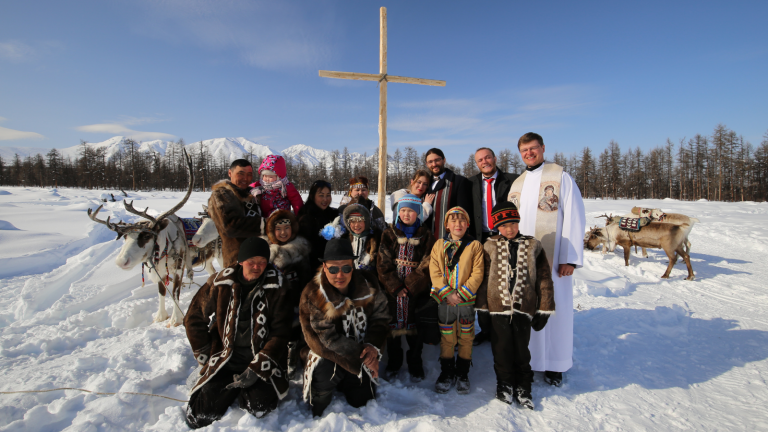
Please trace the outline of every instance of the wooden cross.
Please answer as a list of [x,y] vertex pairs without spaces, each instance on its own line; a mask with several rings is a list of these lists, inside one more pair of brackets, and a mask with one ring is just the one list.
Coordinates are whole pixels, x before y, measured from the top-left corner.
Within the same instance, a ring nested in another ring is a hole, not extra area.
[[387,38],[386,7],[380,7],[380,74],[373,74],[319,70],[319,76],[330,78],[374,81],[378,81],[380,93],[379,112],[379,167],[378,190],[378,207],[385,212],[387,164],[387,86],[388,82],[441,86],[445,86],[447,81],[387,75]]

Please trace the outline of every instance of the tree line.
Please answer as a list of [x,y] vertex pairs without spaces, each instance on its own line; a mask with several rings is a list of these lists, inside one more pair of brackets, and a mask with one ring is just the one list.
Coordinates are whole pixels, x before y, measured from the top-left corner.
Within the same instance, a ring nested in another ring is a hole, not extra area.
[[[768,201],[768,131],[759,145],[754,146],[735,132],[720,123],[709,136],[700,134],[674,142],[669,139],[663,145],[644,151],[639,148],[622,150],[614,140],[598,155],[589,146],[567,156],[560,151],[546,156],[563,167],[575,180],[585,198],[672,198],[684,200],[753,201]],[[165,155],[139,151],[140,143],[128,138],[122,151],[108,158],[105,148],[93,148],[82,140],[77,157],[65,157],[57,150],[22,158],[18,154],[11,160],[0,159],[0,185],[51,187],[72,187],[111,190],[185,190],[187,186],[186,167],[182,156],[183,140],[169,143]],[[378,150],[372,155],[355,156],[346,149],[333,151],[331,157],[312,167],[301,161],[286,160],[288,176],[299,190],[306,191],[316,179],[325,179],[331,183],[335,191],[346,191],[350,177],[368,176],[372,192],[378,190]],[[213,157],[200,142],[188,147],[195,171],[195,189],[199,191],[210,190],[213,183],[226,177],[230,161],[222,157]],[[414,171],[424,168],[424,155],[411,146],[388,155],[389,164],[387,188],[389,192],[407,187]],[[498,167],[505,172],[521,173],[525,167],[516,148],[507,148],[496,152]],[[479,173],[474,160],[473,152],[463,164],[447,164],[454,171],[468,177]],[[255,154],[243,154],[257,169],[262,160]]]

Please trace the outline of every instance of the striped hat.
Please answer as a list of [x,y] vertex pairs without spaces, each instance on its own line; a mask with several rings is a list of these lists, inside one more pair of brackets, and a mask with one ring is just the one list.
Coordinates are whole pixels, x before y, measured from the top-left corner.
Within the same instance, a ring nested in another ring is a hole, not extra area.
[[470,222],[470,219],[467,212],[461,207],[459,205],[448,210],[445,215],[444,221],[444,225],[447,227],[448,220],[450,215],[455,214],[459,214],[463,215],[469,226]]
[[397,202],[395,219],[397,219],[397,215],[401,208],[410,208],[418,214],[419,219],[421,219],[423,215],[423,207],[421,198],[417,197],[416,195],[410,194],[406,194],[400,198]]
[[520,223],[520,216],[517,208],[512,202],[504,201],[496,204],[493,208],[491,213],[491,217],[494,227],[497,227],[503,224],[512,222],[513,223]]

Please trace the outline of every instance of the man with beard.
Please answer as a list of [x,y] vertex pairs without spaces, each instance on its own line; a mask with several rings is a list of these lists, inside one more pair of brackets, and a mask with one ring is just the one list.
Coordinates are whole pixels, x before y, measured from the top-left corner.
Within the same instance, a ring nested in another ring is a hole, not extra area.
[[471,195],[472,191],[471,184],[466,178],[445,167],[447,161],[441,149],[433,148],[427,151],[425,158],[426,165],[432,176],[432,181],[427,194],[435,194],[433,205],[433,213],[426,222],[426,226],[430,229],[436,240],[442,239],[445,234],[444,220],[447,211],[455,206],[463,207],[472,221],[473,205]]
[[212,193],[208,203],[208,212],[214,223],[222,240],[222,253],[225,267],[230,267],[236,264],[240,245],[246,238],[262,235],[264,228],[264,223],[259,206],[250,193],[253,174],[253,169],[249,161],[242,159],[233,161],[228,172],[229,180],[222,180],[214,184],[212,188]]
[[[505,173],[498,169],[496,156],[492,149],[485,147],[476,150],[474,157],[480,173],[469,179],[472,185],[472,194],[474,219],[469,227],[474,227],[473,236],[483,244],[489,237],[499,234],[493,225],[491,216],[492,210],[498,201],[506,201],[510,189],[518,174]],[[488,311],[477,310],[477,314],[481,332],[476,335],[473,344],[476,346],[490,339],[491,321]]]
[[579,189],[574,180],[558,165],[544,160],[545,147],[542,136],[529,131],[518,140],[518,147],[523,161],[527,166],[526,170],[513,184],[507,199],[518,207],[521,220],[518,230],[524,235],[531,235],[541,242],[551,269],[554,289],[555,312],[550,317],[546,328],[532,333],[529,344],[532,370],[545,372],[545,380],[552,385],[561,386],[563,373],[572,367],[573,339],[573,273],[575,268],[583,266],[583,238],[585,230],[585,209]]

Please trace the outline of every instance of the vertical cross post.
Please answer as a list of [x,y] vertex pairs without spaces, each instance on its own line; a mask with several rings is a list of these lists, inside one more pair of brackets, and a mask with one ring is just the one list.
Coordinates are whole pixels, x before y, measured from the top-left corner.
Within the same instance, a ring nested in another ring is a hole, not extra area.
[[388,82],[438,86],[445,86],[446,82],[442,80],[435,80],[400,76],[388,75],[387,70],[387,13],[385,7],[380,7],[380,74],[374,74],[320,70],[319,77],[372,81],[378,81],[380,93],[379,120],[379,130],[378,193],[378,207],[385,212],[387,168],[387,88]]
[[386,211],[385,203],[386,199],[387,159],[387,81],[386,77],[387,71],[387,21],[386,8],[381,6],[380,11],[380,74],[383,78],[379,82],[380,95],[379,124],[379,151],[378,196],[378,206],[382,211]]

